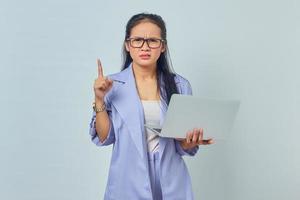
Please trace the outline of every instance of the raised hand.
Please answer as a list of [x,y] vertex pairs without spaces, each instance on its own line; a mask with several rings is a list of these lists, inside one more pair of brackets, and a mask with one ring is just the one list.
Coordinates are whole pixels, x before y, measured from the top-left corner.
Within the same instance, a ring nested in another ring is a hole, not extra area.
[[101,64],[100,59],[97,59],[98,73],[98,77],[94,82],[94,86],[95,100],[98,101],[104,101],[104,97],[107,93],[112,87],[113,81],[109,79],[103,75],[103,69]]

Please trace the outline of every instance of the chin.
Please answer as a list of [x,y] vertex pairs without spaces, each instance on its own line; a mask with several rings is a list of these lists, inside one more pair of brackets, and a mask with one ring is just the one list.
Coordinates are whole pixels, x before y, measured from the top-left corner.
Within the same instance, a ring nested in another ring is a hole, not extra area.
[[137,62],[135,63],[138,64],[140,66],[146,67],[156,65],[156,61],[150,60],[140,60]]

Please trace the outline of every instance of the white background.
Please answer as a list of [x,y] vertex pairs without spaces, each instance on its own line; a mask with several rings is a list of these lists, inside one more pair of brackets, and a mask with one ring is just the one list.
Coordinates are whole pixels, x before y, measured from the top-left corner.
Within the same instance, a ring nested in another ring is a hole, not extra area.
[[62,200],[103,199],[112,147],[100,148],[91,143],[88,133],[93,97],[93,82],[97,75],[96,57],[101,58],[105,74],[119,72],[121,65],[121,50],[127,21],[134,14],[145,11],[161,14],[167,25],[169,47],[174,69],[190,81],[195,95],[214,98],[229,98],[238,99],[242,102],[233,131],[226,141],[207,147],[201,147],[196,157],[185,157],[191,176],[196,199],[215,200],[296,200],[300,199],[300,158],[299,131],[300,107],[299,54],[300,50],[299,1],[293,0],[245,0],[159,1],[85,1],[57,0],[41,1],[35,0],[21,1],[0,1],[0,135],[0,199],[11,200]]

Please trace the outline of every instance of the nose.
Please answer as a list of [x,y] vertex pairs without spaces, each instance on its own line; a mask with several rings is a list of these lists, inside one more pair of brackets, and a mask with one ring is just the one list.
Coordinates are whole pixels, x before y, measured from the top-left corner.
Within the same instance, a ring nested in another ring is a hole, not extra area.
[[141,48],[141,50],[145,51],[149,51],[150,49],[149,45],[148,44],[147,40],[144,40],[144,42]]

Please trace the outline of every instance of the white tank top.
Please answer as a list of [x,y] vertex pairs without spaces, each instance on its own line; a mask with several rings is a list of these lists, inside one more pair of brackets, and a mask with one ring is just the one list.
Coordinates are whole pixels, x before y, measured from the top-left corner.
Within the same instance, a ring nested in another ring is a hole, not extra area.
[[[158,125],[159,127],[160,123],[160,101],[158,100],[141,100],[143,106],[145,119],[145,124]],[[145,127],[145,131],[147,140],[148,148],[148,152],[154,152],[158,151],[159,147],[159,136],[154,133],[150,130],[146,128]]]

